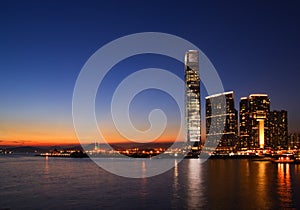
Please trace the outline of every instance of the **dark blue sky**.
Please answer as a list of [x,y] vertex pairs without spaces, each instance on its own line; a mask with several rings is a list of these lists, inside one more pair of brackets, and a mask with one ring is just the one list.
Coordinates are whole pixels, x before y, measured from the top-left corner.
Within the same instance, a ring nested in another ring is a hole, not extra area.
[[174,34],[188,40],[198,46],[210,59],[221,77],[225,90],[234,90],[237,106],[240,97],[255,93],[269,93],[272,109],[286,109],[289,113],[289,125],[290,131],[300,131],[300,115],[298,108],[300,101],[299,93],[300,63],[300,1],[280,1],[124,1],[0,1],[0,8],[0,109],[0,138],[9,138],[11,130],[8,125],[15,125],[19,123],[43,124],[53,126],[58,130],[72,123],[71,109],[73,88],[77,77],[86,60],[98,49],[105,44],[115,39],[132,33],[152,31]]

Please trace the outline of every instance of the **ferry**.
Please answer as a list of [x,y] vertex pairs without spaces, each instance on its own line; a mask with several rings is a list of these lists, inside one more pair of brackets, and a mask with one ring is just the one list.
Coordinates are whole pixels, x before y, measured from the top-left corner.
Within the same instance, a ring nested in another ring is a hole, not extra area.
[[285,153],[283,154],[279,154],[273,155],[271,161],[275,163],[294,163],[295,161],[294,154],[290,153]]

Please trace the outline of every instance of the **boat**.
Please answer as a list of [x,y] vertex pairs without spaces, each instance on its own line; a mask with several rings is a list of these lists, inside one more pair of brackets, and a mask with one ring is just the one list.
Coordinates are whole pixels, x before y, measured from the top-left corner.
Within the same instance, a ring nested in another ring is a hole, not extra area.
[[275,163],[294,163],[295,161],[294,154],[290,153],[285,153],[283,154],[277,154],[272,156],[271,161]]

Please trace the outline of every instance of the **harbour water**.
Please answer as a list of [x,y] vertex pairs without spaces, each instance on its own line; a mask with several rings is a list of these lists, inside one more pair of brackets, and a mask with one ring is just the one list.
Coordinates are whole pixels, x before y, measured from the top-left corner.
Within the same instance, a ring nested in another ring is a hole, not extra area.
[[[295,209],[300,208],[300,164],[279,164],[261,161],[222,159],[209,160],[201,164],[198,159],[186,159],[177,164],[174,159],[174,168],[160,175],[148,178],[135,179],[120,177],[105,171],[97,166],[94,162],[87,158],[82,159],[60,158],[51,158],[15,155],[2,155],[0,159],[0,209]],[[137,159],[137,164],[141,163],[143,159]]]

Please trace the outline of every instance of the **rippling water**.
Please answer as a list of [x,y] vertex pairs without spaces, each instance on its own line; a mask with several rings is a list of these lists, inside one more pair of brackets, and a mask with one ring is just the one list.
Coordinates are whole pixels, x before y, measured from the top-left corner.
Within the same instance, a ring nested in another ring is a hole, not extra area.
[[[22,156],[0,156],[0,209],[107,209],[211,209],[300,209],[300,164],[276,164],[268,162],[258,162],[247,160],[209,160],[202,164],[196,159],[183,160],[178,166],[174,163],[175,167],[162,175],[141,179],[132,179],[120,177],[107,172],[88,159],[49,158]],[[142,164],[143,160],[137,158],[137,164]]]

